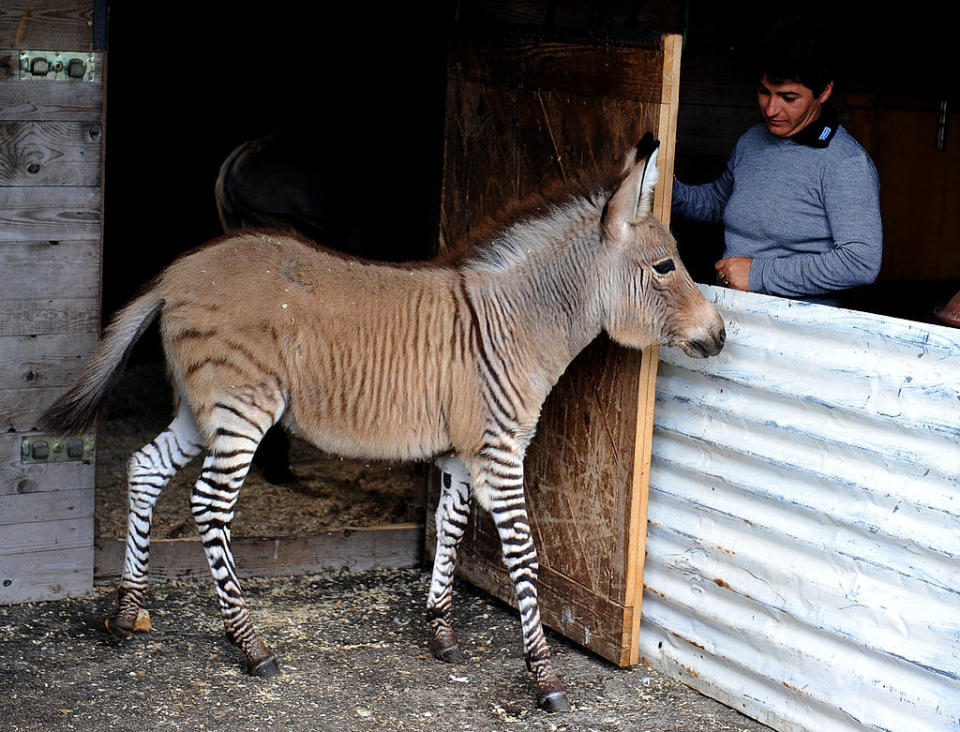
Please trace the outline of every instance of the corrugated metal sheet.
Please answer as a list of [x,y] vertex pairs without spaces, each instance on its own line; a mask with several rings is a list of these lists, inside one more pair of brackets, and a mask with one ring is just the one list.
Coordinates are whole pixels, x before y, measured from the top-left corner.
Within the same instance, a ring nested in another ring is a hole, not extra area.
[[657,391],[640,656],[727,704],[780,730],[888,729],[915,730],[960,729],[960,330],[704,286],[727,323],[728,343],[720,357],[703,361],[689,359],[677,349],[662,349]]

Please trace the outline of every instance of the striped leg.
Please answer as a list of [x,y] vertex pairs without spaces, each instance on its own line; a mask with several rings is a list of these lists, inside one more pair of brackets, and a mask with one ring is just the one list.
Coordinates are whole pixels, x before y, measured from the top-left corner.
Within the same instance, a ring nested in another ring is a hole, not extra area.
[[279,667],[272,651],[255,633],[242,593],[230,544],[230,528],[239,491],[248,471],[256,448],[266,430],[276,422],[283,408],[283,402],[279,395],[257,390],[246,397],[220,401],[214,407],[214,419],[218,426],[191,496],[191,508],[216,586],[223,621],[228,639],[242,650],[247,659],[249,672],[254,675],[271,676],[279,673]]
[[151,521],[154,506],[162,490],[176,472],[186,465],[202,448],[193,415],[185,405],[181,405],[174,420],[166,430],[132,456],[128,464],[128,527],[123,575],[118,590],[118,606],[116,614],[106,620],[106,627],[114,635],[125,639],[132,631],[147,587]]
[[457,547],[465,531],[469,517],[470,479],[465,466],[457,458],[442,458],[436,462],[442,473],[442,491],[436,515],[437,545],[431,585],[427,602],[427,615],[433,632],[432,651],[438,659],[448,662],[460,661],[458,641],[450,623],[453,579],[455,568]]
[[500,452],[489,470],[486,481],[487,491],[484,498],[487,503],[500,537],[504,562],[515,587],[520,612],[525,656],[528,669],[535,674],[538,689],[537,698],[538,706],[548,711],[569,711],[569,705],[562,685],[553,670],[542,626],[538,603],[537,582],[539,565],[526,510],[523,483],[523,465],[522,456],[509,459]]

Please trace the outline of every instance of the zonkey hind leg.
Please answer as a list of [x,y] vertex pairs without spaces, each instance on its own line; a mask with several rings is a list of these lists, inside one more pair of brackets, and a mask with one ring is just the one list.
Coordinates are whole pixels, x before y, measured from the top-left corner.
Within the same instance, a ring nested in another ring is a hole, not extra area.
[[199,435],[192,413],[182,405],[174,420],[167,429],[133,455],[128,464],[128,526],[123,574],[118,590],[118,606],[116,614],[106,619],[106,627],[114,636],[126,638],[133,630],[147,586],[151,527],[153,508],[163,488],[176,473],[202,450]]
[[436,460],[441,472],[441,495],[436,515],[437,544],[431,584],[427,602],[427,614],[433,634],[431,646],[433,654],[439,659],[448,662],[460,661],[458,641],[451,625],[452,586],[456,562],[457,548],[467,526],[469,515],[470,481],[469,475],[463,463],[457,458],[447,457]]
[[273,652],[255,633],[243,596],[232,553],[230,528],[239,491],[249,469],[254,452],[267,429],[275,423],[284,408],[281,396],[264,388],[255,388],[245,392],[241,391],[214,403],[210,421],[217,426],[200,474],[191,494],[191,507],[215,583],[227,638],[242,650],[246,657],[249,672],[254,675],[269,676],[279,673],[279,667]]

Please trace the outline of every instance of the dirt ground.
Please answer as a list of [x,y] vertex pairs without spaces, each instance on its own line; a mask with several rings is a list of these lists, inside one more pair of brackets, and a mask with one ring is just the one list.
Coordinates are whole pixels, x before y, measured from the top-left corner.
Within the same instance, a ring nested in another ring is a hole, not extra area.
[[550,715],[535,709],[535,686],[521,659],[518,617],[513,610],[458,582],[455,594],[455,619],[464,652],[464,661],[449,666],[430,656],[423,604],[430,577],[420,568],[347,574],[245,581],[245,591],[256,625],[280,657],[283,675],[269,679],[252,678],[241,671],[241,655],[225,641],[210,581],[192,580],[153,586],[148,603],[153,629],[120,643],[109,639],[101,620],[113,607],[115,591],[104,587],[81,599],[0,607],[0,727],[11,730],[143,730],[166,729],[219,730],[430,730],[436,732],[555,730],[669,730],[696,732],[719,730],[763,730],[768,728],[644,666],[623,670],[551,635],[556,670],[566,683],[573,711]]
[[[102,623],[115,604],[115,589],[103,586],[84,598],[0,607],[0,730],[163,730],[429,730],[433,732],[556,730],[675,730],[679,731],[764,730],[768,728],[644,666],[623,670],[550,633],[556,670],[566,684],[573,712],[553,716],[535,709],[535,686],[522,661],[517,612],[466,584],[456,583],[454,615],[464,659],[455,665],[442,664],[430,655],[424,608],[430,574],[423,568],[246,580],[243,588],[257,628],[279,656],[283,674],[270,680],[250,677],[241,670],[241,655],[224,640],[212,583],[207,577],[153,585],[146,603],[154,628],[121,643],[110,639]],[[304,483],[297,488],[270,486],[255,469],[241,491],[233,536],[307,535],[334,526],[385,524],[409,520],[417,476],[411,467],[342,462],[295,442],[291,464]],[[169,420],[170,398],[159,366],[149,364],[132,367],[119,387],[98,437],[97,518],[98,536],[123,537],[126,523],[125,465],[130,453],[157,434]],[[168,485],[155,510],[154,537],[195,536],[187,495],[196,466]]]

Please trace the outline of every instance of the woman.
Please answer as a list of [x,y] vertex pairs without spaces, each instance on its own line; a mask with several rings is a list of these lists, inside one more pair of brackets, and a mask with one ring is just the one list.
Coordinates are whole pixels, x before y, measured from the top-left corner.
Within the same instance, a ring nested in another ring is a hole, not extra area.
[[873,282],[880,271],[882,245],[878,173],[866,152],[840,124],[827,103],[833,91],[833,70],[818,33],[796,19],[777,26],[762,44],[756,71],[758,102],[764,121],[747,131],[739,140],[722,175],[711,183],[694,186],[676,182],[673,191],[673,211],[698,221],[724,222],[725,256],[714,265],[720,283],[736,289],[836,303],[838,292]]

